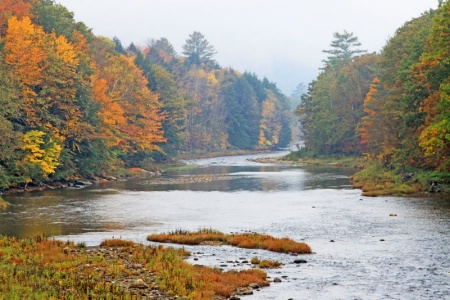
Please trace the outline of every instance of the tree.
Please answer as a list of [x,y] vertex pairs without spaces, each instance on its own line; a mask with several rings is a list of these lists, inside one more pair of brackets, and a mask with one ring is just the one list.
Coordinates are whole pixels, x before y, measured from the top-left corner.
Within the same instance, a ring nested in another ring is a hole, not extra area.
[[150,68],[149,77],[148,75],[150,89],[159,95],[159,100],[162,106],[161,111],[165,118],[162,125],[164,132],[164,136],[167,140],[167,143],[161,145],[165,155],[174,156],[176,152],[184,147],[185,137],[185,126],[187,106],[187,101],[177,87],[174,78],[164,67],[154,64]]
[[[426,64],[419,68],[417,65],[423,55],[432,26],[433,13],[425,13],[420,17],[405,23],[388,42],[381,53],[376,71],[376,77],[364,102],[364,110],[365,114],[359,126],[361,141],[364,153],[380,158],[385,166],[404,169],[409,166],[422,167],[426,164],[422,151],[418,144],[418,133],[424,121],[424,112],[420,109],[424,99],[429,97],[429,88],[424,85],[428,80],[423,76]],[[429,107],[436,108],[435,96],[429,98],[430,103]],[[391,165],[395,162],[395,166]]]
[[3,36],[6,32],[7,26],[7,22],[10,17],[14,16],[18,18],[22,18],[26,16],[31,18],[31,13],[30,11],[33,3],[29,0],[2,0],[0,3],[0,36]]
[[92,86],[94,93],[94,102],[99,105],[98,114],[101,124],[102,132],[107,134],[109,142],[125,153],[134,153],[142,151],[152,151],[158,149],[157,143],[164,142],[163,133],[161,129],[161,123],[163,118],[160,114],[160,107],[157,94],[147,89],[148,82],[143,73],[135,64],[135,58],[120,54],[115,51],[116,44],[111,40],[106,38],[97,38],[91,46],[94,56],[95,73],[93,77]]
[[450,2],[445,2],[434,15],[432,28],[428,39],[426,43],[425,51],[420,58],[420,62],[417,66],[417,81],[423,85],[423,91],[427,92],[428,96],[421,104],[420,109],[425,115],[423,124],[420,128],[419,145],[425,152],[425,157],[431,160],[431,166],[438,168],[438,170],[448,172],[450,171],[450,77],[450,40],[449,36],[450,32]]
[[259,122],[260,112],[256,98],[256,96],[251,86],[242,75],[237,74],[232,70],[225,75],[221,83],[220,94],[222,101],[226,104],[227,112],[225,121],[227,129],[228,139],[230,146],[240,149],[253,149],[258,144]]
[[189,37],[186,41],[186,43],[182,46],[183,50],[183,54],[187,57],[187,61],[188,65],[196,65],[198,66],[203,63],[213,62],[213,56],[217,53],[212,45],[209,44],[204,35],[199,32],[195,31],[189,35]]
[[327,155],[336,154],[343,154],[352,155],[360,153],[359,144],[359,135],[356,129],[363,115],[363,106],[365,95],[369,90],[371,82],[374,76],[374,72],[377,59],[377,55],[365,55],[346,62],[339,66],[328,65],[310,86],[307,93],[302,97],[302,101],[295,113],[300,117],[300,121],[304,134],[306,147],[314,153]]
[[325,62],[325,63],[333,65],[348,61],[353,57],[358,54],[366,53],[366,50],[356,49],[356,47],[360,47],[361,45],[356,36],[353,36],[353,33],[350,33],[344,30],[343,33],[334,32],[333,37],[335,38],[330,45],[333,48],[329,50],[323,50],[324,53],[330,54]]

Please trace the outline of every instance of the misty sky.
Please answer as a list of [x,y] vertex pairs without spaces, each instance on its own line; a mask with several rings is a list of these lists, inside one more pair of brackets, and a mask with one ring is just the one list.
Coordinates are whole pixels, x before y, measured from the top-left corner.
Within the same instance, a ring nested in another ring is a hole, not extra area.
[[277,83],[278,87],[289,96],[300,81],[307,84],[317,76],[323,60],[326,56],[321,50],[329,48],[334,32],[348,31],[359,37],[362,47],[370,52],[379,52],[400,26],[411,19],[419,16],[425,11],[438,6],[438,0],[268,0],[55,0],[75,13],[75,20],[84,22],[95,34],[112,38],[116,35],[126,47],[132,42],[138,45],[144,45],[148,39],[166,37],[178,53],[192,31],[200,31],[218,52],[215,58],[222,67],[231,67],[241,72],[250,71]]

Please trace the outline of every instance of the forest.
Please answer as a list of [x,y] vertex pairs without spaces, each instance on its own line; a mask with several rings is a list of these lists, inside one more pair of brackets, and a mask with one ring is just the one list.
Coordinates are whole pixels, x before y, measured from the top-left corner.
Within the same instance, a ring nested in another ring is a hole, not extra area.
[[299,119],[304,134],[305,146],[297,155],[326,156],[361,156],[377,164],[384,170],[392,170],[398,173],[422,170],[448,175],[450,171],[450,2],[441,2],[438,9],[425,12],[420,16],[405,23],[388,41],[380,53],[368,53],[363,49],[356,36],[349,32],[335,33],[329,50],[323,50],[328,55],[320,74],[309,86],[295,112]]
[[1,0],[0,8],[0,188],[25,187],[30,184],[92,176],[123,175],[129,167],[148,167],[151,163],[166,161],[184,153],[264,149],[287,146],[291,139],[292,116],[289,98],[282,94],[274,83],[265,78],[261,79],[251,72],[240,73],[230,68],[222,68],[214,59],[216,51],[201,32],[194,32],[187,37],[182,54],[178,54],[166,38],[149,39],[144,47],[133,44],[125,48],[119,38],[96,37],[87,25],[75,21],[73,13],[51,0]]

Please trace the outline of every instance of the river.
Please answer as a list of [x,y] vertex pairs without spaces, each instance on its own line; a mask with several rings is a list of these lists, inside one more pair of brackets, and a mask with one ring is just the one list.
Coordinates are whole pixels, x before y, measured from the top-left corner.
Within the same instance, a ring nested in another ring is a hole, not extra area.
[[242,299],[450,299],[450,199],[441,197],[384,197],[372,198],[362,197],[360,191],[351,189],[349,178],[354,171],[350,169],[330,167],[298,167],[278,165],[265,165],[246,161],[250,156],[238,156],[189,161],[199,167],[193,170],[164,173],[161,179],[183,178],[208,174],[221,175],[221,181],[155,185],[152,178],[137,178],[131,180],[98,184],[82,190],[60,190],[3,195],[12,205],[8,210],[0,212],[0,234],[22,237],[44,234],[60,239],[97,245],[104,239],[113,237],[132,240],[149,245],[145,239],[148,234],[179,229],[196,230],[200,228],[213,228],[226,233],[251,231],[304,241],[312,247],[314,254],[302,256],[308,263],[299,265],[292,263],[295,257],[265,251],[206,246],[186,247],[194,253],[189,262],[237,270],[249,267],[241,261],[255,257],[278,260],[284,263],[283,268],[267,271],[271,279],[278,277],[283,280]]

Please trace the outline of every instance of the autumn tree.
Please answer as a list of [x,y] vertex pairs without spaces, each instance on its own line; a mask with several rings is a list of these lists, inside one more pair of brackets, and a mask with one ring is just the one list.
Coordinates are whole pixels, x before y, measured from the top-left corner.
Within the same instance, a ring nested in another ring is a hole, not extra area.
[[423,92],[427,92],[428,96],[421,104],[420,109],[425,115],[423,124],[420,128],[419,144],[424,151],[427,158],[431,159],[430,164],[434,167],[441,171],[450,172],[450,123],[450,49],[449,27],[450,10],[450,2],[444,2],[433,17],[433,22],[430,34],[426,44],[425,50],[420,59],[420,63],[417,66],[416,78],[424,87]]
[[157,40],[151,38],[147,43],[147,59],[150,64],[157,64],[164,67],[169,70],[171,69],[170,67],[175,60],[178,56],[171,43],[165,38],[161,38]]
[[161,125],[162,118],[159,113],[160,108],[157,95],[147,88],[147,81],[143,75],[141,70],[134,64],[134,58],[115,53],[114,49],[115,45],[111,40],[97,40],[97,49],[99,52],[96,57],[97,61],[97,71],[95,75],[94,88],[96,97],[94,100],[101,104],[99,115],[105,127],[109,128],[109,132],[113,134],[117,140],[115,145],[127,153],[133,153],[141,151],[152,151],[158,149],[157,143],[166,141],[164,140]]
[[374,76],[374,69],[377,59],[377,55],[365,55],[339,65],[328,65],[310,85],[306,94],[302,97],[302,101],[296,110],[296,114],[300,117],[300,122],[303,129],[306,147],[315,154],[329,155],[334,154],[341,154],[354,155],[360,153],[359,144],[359,135],[357,131],[358,125],[363,115],[363,105],[365,96],[369,89],[370,83]]
[[423,88],[423,84],[417,80],[413,70],[423,54],[428,36],[430,32],[433,13],[425,13],[420,17],[405,23],[388,42],[381,53],[378,67],[376,71],[377,80],[373,82],[364,104],[365,115],[361,122],[360,129],[364,152],[382,160],[385,166],[403,169],[410,165],[417,167],[423,167],[425,163],[422,152],[418,144],[418,137],[417,132],[423,122],[424,113],[420,111],[421,102],[427,97],[427,91]]
[[19,19],[26,17],[31,17],[32,1],[28,0],[2,0],[0,3],[0,37],[5,35],[7,27],[8,19],[14,16]]

